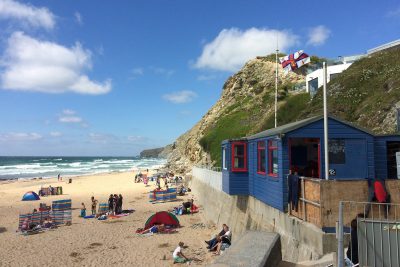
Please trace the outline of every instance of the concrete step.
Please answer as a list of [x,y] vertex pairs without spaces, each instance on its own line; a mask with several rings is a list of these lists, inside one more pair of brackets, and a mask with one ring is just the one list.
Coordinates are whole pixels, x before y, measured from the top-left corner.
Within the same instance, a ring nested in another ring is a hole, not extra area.
[[238,239],[233,241],[233,243],[231,247],[224,251],[222,255],[217,258],[213,264],[206,266],[215,267],[228,267],[250,266],[254,267],[277,266],[282,260],[280,239],[279,234],[270,232],[252,231],[247,231]]

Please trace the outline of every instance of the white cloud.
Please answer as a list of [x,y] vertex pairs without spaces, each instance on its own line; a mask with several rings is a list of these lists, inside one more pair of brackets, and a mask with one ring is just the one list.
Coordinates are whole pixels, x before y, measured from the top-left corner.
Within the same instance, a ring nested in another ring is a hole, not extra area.
[[133,69],[132,69],[130,73],[131,73],[131,77],[130,78],[134,79],[138,77],[139,76],[143,76],[144,74],[144,69],[140,67],[138,67]]
[[175,72],[176,71],[172,69],[168,69],[159,67],[150,67],[150,68],[155,74],[160,75],[164,75],[168,77],[172,76]]
[[27,4],[20,3],[16,1],[10,0],[0,0],[0,19],[13,19],[23,24],[26,24],[33,27],[42,27],[46,29],[53,29],[55,25],[55,17],[53,13],[44,7],[40,7],[40,8]]
[[247,61],[257,56],[270,54],[275,52],[278,38],[279,50],[283,52],[297,44],[298,40],[298,37],[288,31],[282,31],[270,29],[265,29],[251,28],[244,31],[236,28],[222,30],[214,40],[204,45],[202,53],[194,65],[197,68],[205,68],[224,71],[237,71]]
[[76,111],[68,109],[64,109],[62,113],[65,115],[72,115],[76,114]]
[[18,133],[12,132],[10,133],[4,134],[0,134],[0,141],[8,142],[13,141],[33,141],[41,139],[42,137],[40,134],[32,132],[33,133],[26,133],[20,132]]
[[84,120],[80,117],[76,116],[61,116],[63,117],[59,117],[59,122],[66,123],[80,123]]
[[164,94],[163,97],[166,100],[173,103],[178,104],[187,103],[192,101],[198,95],[194,92],[189,90],[184,90],[182,91],[175,92],[168,94]]
[[76,11],[74,14],[75,19],[76,21],[79,25],[83,25],[83,19],[80,13]]
[[64,109],[60,115],[58,117],[58,121],[62,123],[76,124],[80,124],[83,127],[88,127],[87,123],[79,116],[77,115],[76,111],[69,109]]
[[58,137],[62,136],[62,133],[57,131],[53,131],[55,132],[50,132],[50,136],[54,137]]
[[107,80],[102,83],[90,80],[82,71],[92,68],[91,59],[91,52],[83,48],[80,43],[76,43],[73,47],[69,48],[52,42],[38,40],[26,35],[22,32],[16,32],[9,38],[7,48],[1,60],[3,69],[0,73],[1,86],[3,89],[16,90],[32,91],[48,93],[55,93],[72,92],[84,94],[103,94],[111,91],[111,81]]
[[392,10],[390,10],[390,11],[386,13],[386,17],[392,18],[393,17],[399,17],[400,15],[400,7],[397,8]]
[[323,25],[320,25],[310,29],[308,35],[309,40],[308,40],[307,44],[310,45],[316,46],[323,45],[325,42],[329,37],[331,33],[331,32],[327,27]]

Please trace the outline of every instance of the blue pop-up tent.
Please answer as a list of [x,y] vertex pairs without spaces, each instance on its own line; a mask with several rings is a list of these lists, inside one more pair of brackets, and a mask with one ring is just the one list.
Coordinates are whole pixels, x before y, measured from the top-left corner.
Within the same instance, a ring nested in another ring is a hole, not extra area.
[[30,191],[26,193],[25,193],[22,199],[22,201],[31,201],[40,200],[40,198],[35,192],[31,191]]

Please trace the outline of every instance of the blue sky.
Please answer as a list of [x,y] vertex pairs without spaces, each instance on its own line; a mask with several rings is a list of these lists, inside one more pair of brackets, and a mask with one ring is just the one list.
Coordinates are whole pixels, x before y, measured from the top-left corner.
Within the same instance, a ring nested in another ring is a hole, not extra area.
[[258,55],[265,55],[274,51],[277,35],[281,51],[288,53],[301,49],[310,54],[333,58],[339,56],[363,53],[368,49],[400,38],[400,3],[396,1],[332,1],[323,4],[319,1],[304,1],[296,6],[292,1],[180,1],[27,1],[0,0],[0,155],[88,155],[135,156],[143,149],[163,146],[170,143],[193,126],[219,98],[224,81],[250,59]]

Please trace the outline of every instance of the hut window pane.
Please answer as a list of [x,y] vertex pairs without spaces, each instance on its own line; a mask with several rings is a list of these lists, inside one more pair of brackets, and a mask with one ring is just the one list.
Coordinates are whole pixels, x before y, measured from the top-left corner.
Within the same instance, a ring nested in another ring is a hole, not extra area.
[[222,158],[223,169],[227,169],[226,154],[226,149],[224,146],[222,153],[223,151],[222,156],[223,160]]
[[345,152],[345,140],[343,139],[329,139],[329,146],[328,144],[329,150],[329,163],[332,164],[344,164],[346,163]]
[[265,146],[265,142],[263,141],[261,141],[257,143],[257,156],[258,162],[257,173],[261,174],[265,174],[266,172],[266,159]]
[[247,171],[247,148],[246,143],[242,142],[236,142],[232,143],[232,171],[244,172]]
[[269,140],[268,144],[269,164],[269,175],[277,177],[278,175],[278,150],[277,141],[275,140]]

